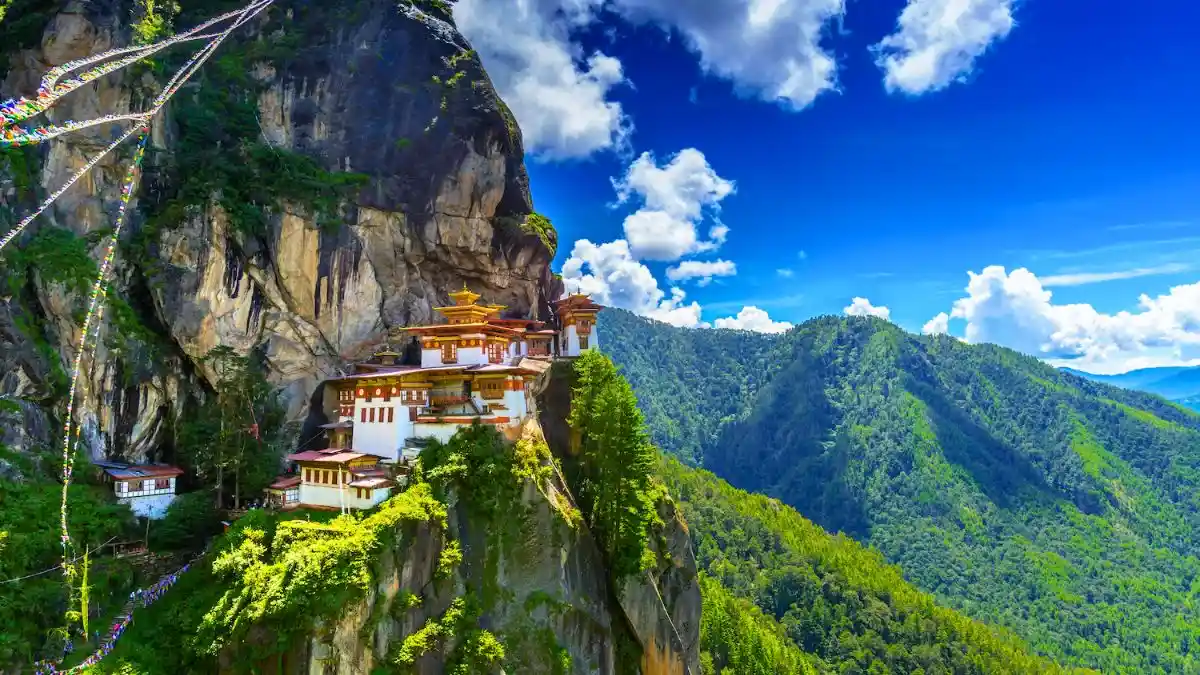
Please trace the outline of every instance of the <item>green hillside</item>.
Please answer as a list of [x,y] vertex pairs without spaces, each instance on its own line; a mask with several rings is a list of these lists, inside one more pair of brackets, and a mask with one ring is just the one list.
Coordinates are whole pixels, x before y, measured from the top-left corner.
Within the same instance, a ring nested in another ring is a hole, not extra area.
[[[637,390],[656,441],[684,458],[702,457],[703,465],[740,488],[775,496],[831,531],[841,531],[870,544],[903,569],[907,579],[970,616],[1012,628],[1038,651],[1067,663],[1099,668],[1107,672],[1200,673],[1200,619],[1195,604],[1199,563],[1200,416],[1156,397],[1084,380],[997,346],[969,346],[949,337],[916,337],[877,319],[829,317],[815,320],[775,339],[716,331],[685,331],[610,310],[601,315],[607,349]],[[676,418],[698,420],[692,444],[683,443],[653,412],[678,407]],[[739,367],[727,369],[719,359],[694,357],[718,351]]]
[[[880,555],[843,536],[832,536],[779,501],[737,490],[708,472],[690,468],[669,458],[660,464],[660,473],[688,521],[699,564],[709,577],[704,579],[704,636],[735,622],[725,618],[725,607],[738,606],[731,596],[751,598],[768,616],[744,608],[727,614],[757,618],[755,630],[742,630],[743,640],[725,640],[757,647],[759,641],[772,637],[773,651],[779,663],[805,663],[780,670],[734,670],[738,673],[822,672],[885,674],[1057,673],[1066,671],[1029,653],[1027,646],[1007,631],[990,627],[944,607],[906,582],[897,568],[886,563]],[[787,639],[809,653],[805,656],[775,638],[780,623]]]

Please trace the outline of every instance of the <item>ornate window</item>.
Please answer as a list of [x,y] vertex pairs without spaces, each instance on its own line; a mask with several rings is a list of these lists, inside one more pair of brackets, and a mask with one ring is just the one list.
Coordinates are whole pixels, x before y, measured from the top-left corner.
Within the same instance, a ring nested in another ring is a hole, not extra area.
[[579,345],[581,350],[587,350],[588,348],[589,341],[587,336],[582,336],[582,334],[579,338]]
[[502,363],[504,356],[504,345],[498,342],[489,342],[487,346],[489,361],[492,363]]
[[504,395],[504,380],[484,380],[481,384],[482,396],[486,399],[502,399]]
[[445,342],[441,344],[441,354],[443,363],[457,363],[457,355],[458,347],[456,343],[452,342]]

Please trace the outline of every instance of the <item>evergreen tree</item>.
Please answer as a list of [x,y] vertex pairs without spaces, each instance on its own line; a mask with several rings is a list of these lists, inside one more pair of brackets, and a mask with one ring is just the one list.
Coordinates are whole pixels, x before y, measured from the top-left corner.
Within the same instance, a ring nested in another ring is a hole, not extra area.
[[651,471],[655,463],[657,451],[650,442],[632,389],[606,356],[596,351],[587,351],[574,362],[577,380],[572,399],[572,410],[568,421],[579,434],[582,475],[580,495],[590,526],[609,558],[614,577],[619,578],[641,570],[646,552],[647,529],[654,517],[654,505],[651,496]]
[[[280,468],[280,457],[289,431],[285,428],[286,414],[279,400],[278,393],[267,381],[261,364],[254,359],[235,353],[232,349],[222,346],[211,350],[202,360],[216,373],[215,395],[210,397],[180,430],[179,443],[183,455],[206,486],[213,486],[217,507],[223,506],[227,494],[231,495],[234,508],[240,508],[243,498],[259,495]],[[231,490],[226,486],[229,479],[234,483]]]

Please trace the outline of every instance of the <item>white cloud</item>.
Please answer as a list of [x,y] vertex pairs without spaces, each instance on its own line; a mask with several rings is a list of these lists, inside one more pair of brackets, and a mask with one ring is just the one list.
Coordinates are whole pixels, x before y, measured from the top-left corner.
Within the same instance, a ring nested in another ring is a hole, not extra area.
[[719,176],[708,163],[703,153],[691,147],[678,153],[661,168],[650,153],[644,153],[632,162],[623,178],[612,181],[617,193],[617,204],[623,204],[635,196],[641,199],[642,207],[624,220],[624,233],[635,258],[664,261],[677,260],[687,254],[716,250],[724,243],[729,227],[717,222],[710,228],[708,241],[701,241],[697,229],[707,212],[718,210],[720,201],[735,191],[735,183]]
[[661,301],[654,307],[644,312],[644,316],[678,327],[691,328],[710,328],[709,324],[701,320],[702,307],[696,302],[685,303],[686,292],[678,288],[671,288],[671,297]]
[[922,330],[923,334],[930,335],[947,334],[949,330],[948,322],[950,317],[947,313],[943,312],[934,317],[923,326]]
[[776,270],[777,275],[783,278],[792,278],[794,275],[794,270],[787,268],[781,268]]
[[1179,263],[1171,263],[1153,267],[1132,269],[1098,273],[1077,273],[1053,275],[1041,278],[1042,287],[1075,286],[1118,280],[1123,280],[1151,276],[1182,273],[1192,268],[1188,265]]
[[1119,372],[1136,367],[1178,364],[1200,364],[1200,283],[1172,287],[1168,293],[1154,298],[1142,294],[1137,312],[1100,313],[1090,304],[1053,304],[1052,295],[1035,275],[1026,269],[1017,269],[1008,274],[1002,266],[990,266],[978,274],[971,272],[966,296],[955,302],[951,317],[967,320],[966,340],[973,343],[992,342],[1047,359],[1058,365],[1069,365],[1093,372]]
[[632,124],[619,103],[610,100],[612,90],[625,81],[621,62],[598,51],[586,55],[571,35],[594,22],[604,0],[458,0],[452,5],[456,24],[480,56],[501,97],[509,105],[522,130],[527,151],[540,158],[554,160],[586,157],[600,150],[626,148]]
[[890,309],[885,306],[874,307],[868,299],[860,297],[855,297],[850,305],[844,308],[844,313],[849,316],[874,316],[886,320],[890,320]]
[[683,261],[678,265],[667,269],[666,276],[672,281],[677,282],[692,279],[699,279],[697,285],[704,286],[711,282],[714,277],[734,276],[737,272],[736,264],[726,260],[716,260],[714,261]]
[[682,35],[688,47],[700,57],[701,67],[706,71],[733,82],[737,89],[797,110],[806,107],[822,92],[836,88],[837,67],[833,56],[819,44],[826,24],[842,16],[845,9],[844,0],[612,0],[611,7],[630,21],[653,23]]
[[806,260],[808,256],[807,252],[803,249],[799,251],[798,250],[797,257],[802,260]]
[[873,48],[877,51],[877,65],[885,71],[885,84],[889,91],[899,90],[914,95],[942,89],[970,74],[976,59],[995,41],[1006,37],[1014,26],[1013,11],[1014,0],[910,0],[898,19],[898,30],[885,38]]
[[636,261],[632,256],[627,242],[619,239],[599,246],[587,240],[580,240],[575,243],[570,256],[563,266],[562,274],[567,291],[590,294],[598,303],[630,310],[641,315],[681,327],[708,327],[701,319],[701,307],[697,302],[685,303],[686,294],[680,289],[672,288],[670,298],[659,288],[657,280],[646,266]]
[[735,317],[719,318],[714,321],[715,328],[724,329],[746,330],[765,333],[782,333],[792,328],[793,324],[787,322],[771,320],[767,312],[754,306],[745,306]]

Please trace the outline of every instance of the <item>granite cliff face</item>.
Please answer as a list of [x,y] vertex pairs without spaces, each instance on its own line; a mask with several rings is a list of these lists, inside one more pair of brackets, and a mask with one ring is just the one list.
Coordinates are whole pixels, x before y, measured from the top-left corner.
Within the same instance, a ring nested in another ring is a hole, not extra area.
[[[533,214],[519,128],[446,11],[431,3],[282,0],[229,42],[156,121],[142,185],[117,266],[114,303],[95,362],[85,361],[79,420],[93,455],[143,459],[169,448],[172,425],[213,379],[201,358],[218,344],[265,357],[274,382],[284,389],[292,418],[301,418],[317,383],[384,342],[390,328],[432,320],[433,309],[464,283],[513,315],[537,315],[560,290],[549,268],[556,237]],[[75,352],[90,262],[99,258],[99,235],[112,226],[127,154],[100,164],[0,258],[0,395],[18,403],[22,413],[4,413],[0,443],[21,448],[48,442],[62,411],[65,373]],[[28,93],[52,65],[130,42],[145,26],[144,8],[126,0],[74,1],[49,14],[39,42],[6,46],[8,65],[0,97]],[[112,129],[99,127],[27,152],[6,151],[0,163],[0,230],[53,190],[111,138]],[[170,65],[191,51],[183,45],[153,67],[125,70],[71,95],[50,119],[60,121],[143,108]],[[184,28],[236,5],[213,0],[169,20]],[[88,254],[65,260],[57,253],[67,249]]]
[[[576,505],[562,475],[554,470],[547,480],[527,479],[519,501],[505,517],[519,523],[519,539],[501,547],[488,532],[506,524],[481,522],[452,494],[445,528],[433,523],[421,524],[378,559],[372,585],[364,599],[343,608],[340,619],[325,624],[283,656],[259,665],[270,674],[364,675],[388,671],[390,662],[406,639],[446,614],[454,599],[468,592],[497,599],[479,619],[479,625],[501,637],[510,671],[498,667],[495,673],[577,675],[700,675],[699,642],[701,600],[695,561],[684,522],[668,500],[659,505],[664,525],[658,552],[659,568],[611,586],[598,545],[583,524],[570,525]],[[412,671],[420,675],[445,673],[453,639],[415,661]],[[439,561],[451,541],[459,542],[465,554],[452,577],[438,576]],[[541,429],[532,421],[522,430],[526,440],[541,441]],[[231,665],[241,658],[237,650],[225,654],[224,661]]]

